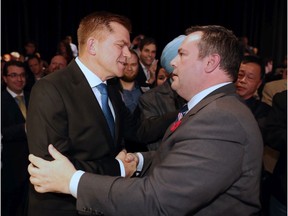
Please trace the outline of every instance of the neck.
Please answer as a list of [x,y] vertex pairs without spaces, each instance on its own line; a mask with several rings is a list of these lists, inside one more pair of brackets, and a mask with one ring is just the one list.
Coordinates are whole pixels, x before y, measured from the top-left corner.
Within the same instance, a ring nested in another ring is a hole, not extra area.
[[120,79],[120,81],[121,85],[124,90],[130,90],[130,91],[134,88],[135,84],[134,80],[133,82],[126,82]]

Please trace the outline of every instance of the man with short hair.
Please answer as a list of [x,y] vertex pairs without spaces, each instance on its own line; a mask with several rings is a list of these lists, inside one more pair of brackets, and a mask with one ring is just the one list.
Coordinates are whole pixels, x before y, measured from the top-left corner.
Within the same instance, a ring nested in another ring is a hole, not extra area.
[[261,130],[263,130],[265,122],[266,117],[270,110],[270,106],[262,102],[254,96],[255,94],[262,83],[265,73],[264,65],[262,60],[260,57],[249,55],[251,56],[244,56],[240,65],[237,79],[235,85],[237,90],[236,92],[244,99],[247,106],[249,107],[258,123]]
[[1,133],[2,137],[1,144],[1,199],[1,216],[25,216],[27,212],[28,187],[29,183],[29,175],[27,171],[27,167],[29,163],[28,158],[29,153],[26,133],[25,128],[26,118],[29,100],[29,92],[23,90],[26,84],[26,77],[25,64],[19,61],[13,61],[6,62],[3,69],[3,77],[6,87],[1,93]]
[[[123,16],[107,12],[94,12],[83,18],[80,23],[78,28],[79,56],[74,59],[66,66],[66,59],[60,55],[53,57],[49,67],[51,71],[59,69],[39,80],[34,86],[31,93],[30,108],[27,120],[27,134],[30,152],[44,159],[52,160],[47,148],[49,142],[53,143],[65,155],[69,157],[76,167],[82,170],[103,175],[125,176],[125,163],[116,158],[118,154],[124,147],[123,136],[134,135],[133,119],[123,103],[119,93],[106,84],[107,79],[122,76],[126,61],[131,55],[129,50],[130,42],[131,23],[129,19]],[[54,193],[40,194],[31,187],[29,199],[29,216],[78,216],[76,209],[76,199],[70,195],[61,195]],[[55,68],[53,62],[57,63]]]
[[61,55],[57,55],[59,54],[56,55],[51,58],[51,59],[50,63],[48,67],[45,71],[46,74],[50,74],[56,71],[57,70],[59,70],[65,68],[67,65],[67,61],[65,57]]

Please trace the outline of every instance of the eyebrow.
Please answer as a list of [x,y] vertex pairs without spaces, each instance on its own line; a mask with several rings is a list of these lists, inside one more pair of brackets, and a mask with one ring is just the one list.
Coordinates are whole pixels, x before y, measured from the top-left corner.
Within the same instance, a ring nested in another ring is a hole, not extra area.
[[124,44],[128,46],[129,48],[130,46],[130,42],[125,42],[124,40],[120,40],[116,42],[119,43],[119,42]]

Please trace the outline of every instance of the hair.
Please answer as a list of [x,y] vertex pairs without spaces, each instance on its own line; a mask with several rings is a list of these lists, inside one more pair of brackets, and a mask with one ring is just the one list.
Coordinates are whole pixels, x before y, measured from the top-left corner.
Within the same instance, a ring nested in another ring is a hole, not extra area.
[[[63,55],[66,59],[68,64],[73,58],[74,58],[72,50],[70,44],[67,40],[63,39],[65,40],[61,40],[57,45],[57,49],[56,54],[58,54]],[[66,52],[67,53],[63,53],[60,47],[62,45],[64,45]]]
[[79,44],[79,49],[80,49],[82,48],[80,47],[85,45],[87,39],[92,35],[100,37],[103,36],[103,32],[105,29],[105,32],[110,32],[110,33],[114,31],[111,26],[111,22],[115,22],[120,24],[124,26],[131,34],[132,30],[132,26],[131,22],[127,17],[120,15],[104,11],[99,11],[101,12],[95,12],[91,14],[88,15],[82,19],[79,25],[79,27],[77,31],[77,35]]
[[10,61],[5,63],[5,64],[3,68],[3,76],[7,76],[8,74],[8,67],[13,66],[15,66],[23,68],[26,73],[26,71],[25,64],[23,62],[14,60],[12,60]]
[[207,56],[211,54],[218,54],[220,57],[220,68],[227,72],[230,77],[235,81],[237,78],[240,65],[243,55],[242,49],[237,37],[233,33],[232,31],[225,28],[221,26],[213,25],[206,26],[193,26],[185,30],[186,35],[190,34],[194,32],[199,31],[203,33],[203,34],[198,44],[199,54],[198,58],[202,59]]
[[128,50],[132,53],[131,54],[136,56],[137,58],[138,64],[139,62],[139,57],[137,53],[134,49],[130,49]]
[[67,40],[72,41],[72,36],[68,35],[64,38]]
[[139,46],[139,50],[142,51],[142,50],[145,45],[154,44],[156,47],[157,49],[157,44],[155,39],[151,37],[144,37],[140,42]]
[[42,59],[37,55],[31,55],[33,56],[29,56],[27,60],[28,63],[30,61],[28,60],[35,59],[40,63],[42,62]]
[[246,55],[248,56],[244,56],[241,63],[244,64],[250,63],[254,63],[260,66],[261,70],[261,80],[263,80],[265,76],[265,65],[263,59],[258,56],[252,55]]
[[32,44],[35,48],[35,53],[37,51],[38,47],[37,43],[35,43],[37,42],[33,40],[29,40],[25,42],[24,47],[30,44]]

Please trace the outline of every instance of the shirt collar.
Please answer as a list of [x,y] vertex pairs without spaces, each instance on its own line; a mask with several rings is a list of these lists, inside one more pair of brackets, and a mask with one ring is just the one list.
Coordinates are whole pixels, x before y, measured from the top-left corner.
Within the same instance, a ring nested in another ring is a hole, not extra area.
[[200,92],[193,97],[188,103],[188,110],[192,109],[195,106],[205,97],[212,92],[221,87],[230,83],[232,82],[224,82],[226,83],[221,83],[210,87]]
[[101,82],[102,84],[102,80],[94,73],[83,64],[77,56],[75,60],[77,64],[80,68],[87,80],[91,88],[92,88],[100,84]]
[[9,94],[10,92],[10,95],[14,98],[17,96],[24,96],[23,91],[19,94],[14,93],[12,90],[7,87],[6,88],[8,92]]

